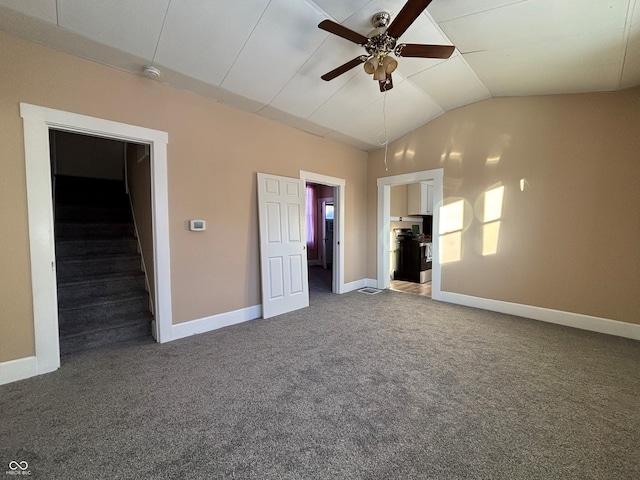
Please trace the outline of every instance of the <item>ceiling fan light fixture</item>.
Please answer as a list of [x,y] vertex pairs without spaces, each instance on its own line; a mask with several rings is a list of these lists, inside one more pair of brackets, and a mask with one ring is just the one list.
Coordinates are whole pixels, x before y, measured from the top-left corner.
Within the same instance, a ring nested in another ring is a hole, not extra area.
[[367,60],[364,65],[364,69],[367,74],[374,74],[379,64],[378,58],[374,56]]
[[383,58],[382,63],[386,73],[393,73],[396,69],[398,65],[398,62],[392,57],[387,55]]
[[380,64],[377,68],[374,74],[374,80],[379,80],[377,81],[385,80],[386,78],[386,72],[383,64]]

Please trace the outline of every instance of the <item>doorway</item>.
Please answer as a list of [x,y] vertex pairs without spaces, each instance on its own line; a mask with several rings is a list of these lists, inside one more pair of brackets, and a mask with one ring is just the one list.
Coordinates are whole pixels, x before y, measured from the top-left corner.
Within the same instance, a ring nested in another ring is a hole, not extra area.
[[441,266],[439,258],[440,247],[439,242],[439,208],[443,200],[443,168],[381,178],[377,179],[378,195],[377,207],[378,212],[377,259],[377,289],[389,289],[391,284],[390,265],[390,253],[392,249],[391,236],[391,187],[395,185],[403,185],[429,181],[433,182],[433,229],[432,234],[433,238],[431,292],[431,298],[438,301],[441,297]]
[[335,187],[316,183],[306,182],[307,195],[306,199],[307,215],[306,229],[307,237],[307,261],[310,292],[321,293],[331,293],[335,291],[333,280],[334,254],[334,217],[335,213],[334,208]]
[[305,181],[305,186],[315,186],[308,190],[307,203],[307,222],[314,230],[313,236],[307,229],[307,243],[309,275],[309,292],[344,293],[344,196],[345,180],[316,173],[301,171],[300,178]]
[[151,158],[152,206],[153,227],[155,286],[154,307],[155,317],[154,328],[158,343],[172,340],[170,259],[168,209],[167,172],[167,133],[140,127],[28,104],[20,103],[20,110],[24,128],[27,193],[35,342],[35,360],[32,365],[34,375],[53,371],[60,367],[60,356],[58,326],[58,302],[56,290],[56,279],[50,156],[49,129],[93,135],[123,141],[150,145]]
[[135,154],[138,150],[145,151],[145,146],[101,137],[50,129],[55,246],[60,351],[62,356],[97,348],[141,345],[152,341],[152,307],[150,294],[153,284],[152,265],[151,182],[149,156],[141,157]]

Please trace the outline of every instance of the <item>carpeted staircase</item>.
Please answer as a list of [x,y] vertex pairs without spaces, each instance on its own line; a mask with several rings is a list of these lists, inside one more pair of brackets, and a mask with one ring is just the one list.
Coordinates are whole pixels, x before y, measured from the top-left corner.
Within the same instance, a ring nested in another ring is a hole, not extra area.
[[138,252],[130,208],[123,181],[103,180],[77,177],[55,176],[55,227],[60,341],[61,354],[65,355],[93,348],[151,341],[151,314],[149,310],[149,296],[144,287],[144,276],[141,266],[141,258]]

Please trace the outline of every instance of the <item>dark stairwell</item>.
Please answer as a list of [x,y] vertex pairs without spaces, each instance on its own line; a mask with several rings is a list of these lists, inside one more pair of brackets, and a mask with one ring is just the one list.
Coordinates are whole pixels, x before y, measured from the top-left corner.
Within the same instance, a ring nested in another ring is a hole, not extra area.
[[61,354],[66,355],[89,349],[151,342],[151,314],[149,310],[149,295],[145,288],[144,274],[141,267],[141,258],[138,252],[130,206],[123,181],[94,179],[78,177],[56,176],[55,187],[55,228],[60,344]]

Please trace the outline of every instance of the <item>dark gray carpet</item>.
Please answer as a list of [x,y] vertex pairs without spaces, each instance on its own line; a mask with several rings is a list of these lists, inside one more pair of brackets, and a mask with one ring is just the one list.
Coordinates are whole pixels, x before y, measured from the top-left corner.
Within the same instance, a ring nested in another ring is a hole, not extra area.
[[308,268],[309,290],[311,294],[318,293],[332,293],[332,269],[325,269],[321,266],[312,266]]
[[313,293],[310,308],[267,320],[258,320],[166,344],[81,353],[65,360],[60,371],[0,387],[0,474],[11,461],[28,461],[33,478],[274,479],[629,479],[640,479],[640,342],[436,302],[422,297],[387,291],[376,295]]

